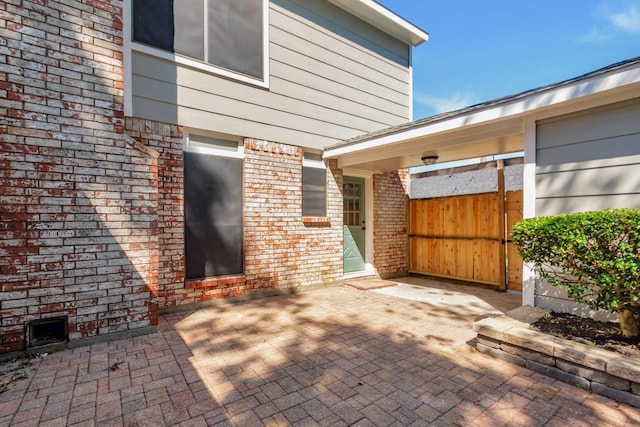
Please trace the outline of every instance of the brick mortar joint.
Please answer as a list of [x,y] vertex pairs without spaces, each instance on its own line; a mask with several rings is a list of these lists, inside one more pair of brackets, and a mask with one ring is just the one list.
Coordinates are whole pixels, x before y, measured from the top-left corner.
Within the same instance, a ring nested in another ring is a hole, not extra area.
[[149,147],[127,134],[122,134],[122,137],[125,142],[137,150],[156,160],[160,157],[160,152]]
[[299,147],[286,144],[251,138],[245,138],[244,143],[245,149],[249,150],[265,152],[270,154],[285,155],[295,157],[302,157],[302,149]]

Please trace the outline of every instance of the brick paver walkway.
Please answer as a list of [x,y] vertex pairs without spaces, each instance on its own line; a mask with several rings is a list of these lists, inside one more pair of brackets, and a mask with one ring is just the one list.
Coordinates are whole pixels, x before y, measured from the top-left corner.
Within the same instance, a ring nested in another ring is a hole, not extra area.
[[[160,333],[51,354],[32,363],[33,376],[13,383],[0,397],[0,425],[23,426],[154,426],[171,425],[194,426],[218,425],[385,426],[389,425],[564,426],[640,425],[640,411],[475,352],[467,342],[473,339],[471,324],[475,317],[509,309],[519,297],[481,289],[465,296],[447,285],[424,290],[421,300],[403,299],[381,293],[339,287],[161,316]],[[412,290],[425,281],[406,279]]]

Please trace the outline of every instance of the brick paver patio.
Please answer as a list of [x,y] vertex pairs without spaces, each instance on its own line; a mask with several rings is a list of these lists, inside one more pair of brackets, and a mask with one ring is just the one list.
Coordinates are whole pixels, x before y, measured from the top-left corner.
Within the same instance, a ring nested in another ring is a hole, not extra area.
[[[155,426],[170,425],[195,426],[218,425],[385,426],[389,425],[564,426],[640,425],[639,410],[480,354],[469,345],[474,336],[471,327],[474,318],[512,309],[521,297],[487,290],[456,286],[407,277],[404,287],[370,291],[339,287],[161,316],[160,333],[55,353],[32,361],[29,378],[17,380],[0,396],[0,425],[23,426]],[[412,299],[394,297],[403,289]]]

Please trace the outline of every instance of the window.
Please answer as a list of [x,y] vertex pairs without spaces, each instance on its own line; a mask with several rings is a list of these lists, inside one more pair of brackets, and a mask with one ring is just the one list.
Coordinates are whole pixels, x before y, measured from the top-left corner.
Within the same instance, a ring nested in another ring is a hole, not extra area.
[[326,202],[326,169],[322,160],[322,154],[309,153],[305,152],[303,160],[302,177],[302,217],[324,217],[327,215]]
[[266,30],[267,0],[133,0],[133,41],[151,47],[178,54],[218,68],[240,74],[261,81],[265,81],[266,67]]
[[[184,157],[184,198],[185,220],[185,277],[188,280],[244,273],[243,235],[243,158],[238,152],[238,141],[189,134]],[[230,149],[235,145],[235,150]]]
[[343,185],[343,224],[349,226],[362,226],[361,222],[364,218],[361,219],[362,205],[362,184],[358,183],[349,183],[345,182]]

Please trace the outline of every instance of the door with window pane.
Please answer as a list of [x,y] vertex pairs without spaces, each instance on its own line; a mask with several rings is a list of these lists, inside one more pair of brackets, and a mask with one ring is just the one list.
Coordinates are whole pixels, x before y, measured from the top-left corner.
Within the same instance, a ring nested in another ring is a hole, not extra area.
[[344,273],[348,272],[361,271],[365,269],[365,217],[364,178],[344,177],[343,186],[343,204],[344,256]]

